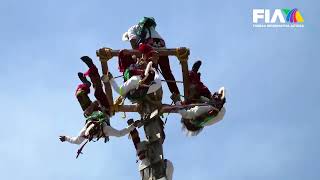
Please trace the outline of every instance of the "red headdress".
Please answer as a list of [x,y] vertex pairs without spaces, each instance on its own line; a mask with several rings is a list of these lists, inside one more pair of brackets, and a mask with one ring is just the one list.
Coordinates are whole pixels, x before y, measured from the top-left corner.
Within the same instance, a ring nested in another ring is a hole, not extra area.
[[153,53],[156,53],[156,51],[149,45],[141,43],[140,45],[139,43],[139,50],[138,48],[139,52],[140,52],[145,55],[147,59],[153,55]]

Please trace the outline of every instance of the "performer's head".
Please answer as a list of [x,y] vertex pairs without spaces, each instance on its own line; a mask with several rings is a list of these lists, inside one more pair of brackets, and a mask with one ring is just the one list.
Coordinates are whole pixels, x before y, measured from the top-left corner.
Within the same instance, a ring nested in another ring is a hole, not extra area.
[[139,48],[139,52],[143,53],[142,54],[142,60],[147,61],[151,61],[156,64],[158,63],[159,56],[159,52],[155,51],[150,45],[146,44],[140,43]]
[[213,103],[211,104],[220,111],[221,109],[224,105],[226,101],[226,91],[224,87],[221,87],[218,91],[213,93],[212,95],[209,103]]
[[88,124],[86,128],[85,135],[89,140],[91,140],[95,137],[93,136],[98,136],[101,131],[101,127],[98,121],[92,121],[89,123]]
[[138,25],[141,27],[145,28],[156,27],[157,24],[156,23],[154,18],[152,17],[144,17],[140,20]]
[[225,94],[226,92],[224,87],[221,87],[218,91],[213,93],[211,97],[211,99],[218,99],[222,100],[225,99]]

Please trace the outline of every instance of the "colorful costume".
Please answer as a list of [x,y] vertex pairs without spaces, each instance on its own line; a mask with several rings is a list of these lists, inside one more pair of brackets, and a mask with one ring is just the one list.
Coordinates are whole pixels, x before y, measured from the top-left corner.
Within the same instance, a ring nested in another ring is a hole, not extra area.
[[[128,93],[133,90],[138,90],[136,89],[140,88],[140,83],[143,77],[147,76],[145,75],[152,77],[152,75],[149,75],[148,70],[146,70],[145,74],[140,75],[138,74],[134,74],[133,71],[135,70],[132,71],[128,69],[125,73],[124,78],[125,76],[125,82],[119,87],[115,80],[113,79],[110,80],[110,82],[114,90],[122,96],[126,96],[127,94]],[[151,78],[147,78],[147,81],[144,82],[145,85],[149,87],[141,87],[144,88],[146,90],[145,94],[150,94],[155,92],[159,89],[161,88],[161,81],[158,71],[153,68],[151,68],[152,73],[153,71],[154,77],[152,81]]]
[[[73,137],[65,136],[65,141],[66,141],[73,144],[80,144],[85,140],[91,138],[96,138],[112,136],[119,137],[124,136],[136,127],[133,124],[121,130],[117,130],[113,128],[107,124],[108,120],[109,117],[105,115],[100,111],[96,111],[92,113],[92,115],[87,118],[85,126],[80,131],[78,136]],[[91,135],[92,130],[96,130],[94,132],[96,133],[92,134]]]
[[89,97],[88,95],[90,92],[90,85],[83,83],[84,84],[79,84],[76,90],[76,93],[75,94],[82,109],[84,111],[90,106],[92,102]]
[[197,103],[201,96],[208,98],[212,97],[211,96],[211,93],[209,89],[205,86],[201,80],[201,74],[198,72],[200,67],[202,63],[201,61],[196,61],[192,67],[192,69],[189,73],[190,92],[190,94],[189,99],[186,99],[186,103]]
[[[182,109],[178,111],[182,117],[182,121],[183,129],[186,130],[187,134],[192,135],[197,135],[203,128],[203,127],[211,125],[223,119],[225,112],[225,108],[223,107],[225,102],[225,93],[224,88],[220,88],[219,92],[217,92],[212,95],[209,89],[202,82],[200,78],[201,74],[198,72],[200,67],[202,63],[201,61],[196,61],[192,67],[192,71],[189,71],[190,89],[190,98],[185,100],[184,105],[195,103],[196,104],[200,103],[202,105],[195,106],[189,109]],[[177,102],[176,105],[181,105],[181,102]]]
[[[80,79],[83,83],[79,85],[78,86],[75,94],[81,107],[84,112],[91,106],[91,112],[99,110],[106,112],[108,112],[109,106],[109,104],[105,94],[102,88],[102,84],[98,70],[89,57],[85,56],[84,56],[80,58],[82,59],[82,61],[84,62],[88,65],[89,69],[86,73],[78,73],[78,75]],[[93,85],[94,89],[94,95],[98,101],[99,103],[97,104],[92,102],[89,97],[88,95],[90,92],[90,88],[91,84],[86,78],[86,76],[89,76]]]
[[160,76],[157,69],[154,66],[156,65],[151,61],[146,61],[152,57],[153,53],[157,53],[151,46],[145,45],[141,45],[139,50],[143,55],[145,59],[141,59],[141,60],[135,63],[130,57],[125,57],[120,51],[119,60],[119,68],[120,72],[123,72],[124,81],[123,85],[119,87],[115,81],[111,77],[110,82],[114,90],[122,96],[126,96],[130,91],[130,94],[136,93],[139,91],[137,97],[141,97],[147,94],[150,94],[155,92],[161,88],[161,81]]
[[[155,48],[164,48],[166,47],[165,42],[158,32],[155,30],[156,24],[154,18],[144,17],[139,23],[138,25],[135,25],[130,28],[129,29],[123,36],[123,40],[128,40],[131,42],[132,46],[133,49],[137,49],[140,43],[144,43],[149,45]],[[159,59],[158,63],[162,72],[163,77],[168,81],[167,83],[171,93],[180,94],[179,90],[175,82],[174,83],[175,79],[173,75],[171,70],[168,56],[160,56]]]
[[202,106],[196,106],[187,110],[183,109],[178,111],[181,115],[182,116],[182,120],[183,130],[186,130],[187,135],[197,135],[205,126],[209,126],[214,124],[222,120],[226,111],[224,107],[220,109],[222,110],[216,111],[215,107],[211,105],[206,105]]
[[104,91],[103,92],[102,84],[99,73],[97,68],[93,63],[91,59],[87,56],[80,57],[84,63],[86,63],[89,68],[89,70],[85,73],[84,74],[85,76],[89,76],[95,90],[94,95],[100,104],[102,106],[107,109],[108,109],[110,105],[107,99],[107,97]]

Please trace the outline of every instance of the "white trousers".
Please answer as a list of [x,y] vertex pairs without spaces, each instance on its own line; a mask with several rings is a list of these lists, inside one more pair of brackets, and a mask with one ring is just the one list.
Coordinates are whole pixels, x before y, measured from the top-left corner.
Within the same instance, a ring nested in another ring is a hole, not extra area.
[[[126,95],[129,91],[137,89],[139,86],[139,81],[141,80],[141,76],[133,76],[125,82],[119,87],[117,83],[112,79],[111,78],[110,82],[114,90],[122,96],[126,96]],[[149,88],[147,92],[147,94],[150,94],[155,92],[159,89],[161,88],[161,81],[160,76],[157,71],[154,70],[155,74],[155,76],[154,80],[152,84]]]

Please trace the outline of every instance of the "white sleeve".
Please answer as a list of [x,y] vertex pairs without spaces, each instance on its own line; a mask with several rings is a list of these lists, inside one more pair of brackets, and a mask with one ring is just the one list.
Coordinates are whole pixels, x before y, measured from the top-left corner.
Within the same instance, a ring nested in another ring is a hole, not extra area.
[[116,92],[122,96],[124,96],[130,91],[135,89],[139,87],[139,82],[141,79],[141,77],[139,76],[132,76],[132,77],[121,85],[121,87],[119,87],[117,83],[112,78],[110,81],[111,85]]
[[113,88],[117,93],[121,95],[120,87],[118,85],[114,79],[112,79],[114,78],[110,79],[110,83]]
[[139,81],[141,80],[141,76],[136,75],[134,76],[133,76],[125,82],[123,83],[119,89],[120,94],[121,96],[125,96],[129,91],[136,89],[139,87]]
[[188,110],[182,109],[178,111],[182,116],[183,118],[188,119],[193,119],[202,114],[207,112],[211,110],[211,106],[196,106],[192,108],[191,108]]
[[137,37],[138,25],[136,25],[132,26],[131,28],[129,28],[128,32],[128,36],[129,40],[136,39],[137,39]]
[[73,144],[80,144],[85,140],[84,136],[86,128],[86,125],[80,132],[78,136],[73,137],[65,136],[66,137],[66,141]]
[[106,136],[111,136],[120,137],[124,136],[130,132],[135,128],[133,125],[133,124],[121,130],[119,130],[112,128],[112,127],[105,124],[103,128],[103,131]]
[[149,74],[149,70],[150,71],[153,63],[151,60],[147,65],[147,66],[144,73],[144,74],[146,78]]
[[153,93],[160,89],[161,87],[161,79],[159,74],[153,67],[152,69],[154,72],[155,74],[154,79],[153,83],[154,82],[149,88],[147,92],[147,94]]

